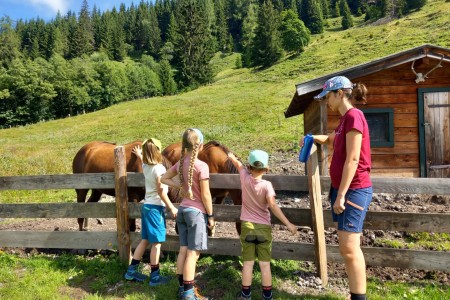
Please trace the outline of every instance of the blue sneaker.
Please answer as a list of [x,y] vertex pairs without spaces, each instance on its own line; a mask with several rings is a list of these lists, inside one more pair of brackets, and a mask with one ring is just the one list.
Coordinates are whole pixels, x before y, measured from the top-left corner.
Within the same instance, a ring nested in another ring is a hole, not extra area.
[[168,276],[164,276],[160,275],[160,271],[159,270],[157,271],[151,272],[150,276],[150,280],[149,285],[152,286],[156,286],[168,283],[171,279],[172,278]]
[[199,289],[194,288],[187,291],[184,291],[182,295],[182,300],[209,300],[209,298],[201,295],[200,294],[198,290]]
[[139,272],[138,273],[137,267],[138,269],[138,265],[130,265],[127,270],[127,271],[124,276],[126,280],[141,282],[143,282],[149,277],[145,275]]
[[177,299],[181,300],[183,295],[184,290],[184,286],[179,286],[178,290]]

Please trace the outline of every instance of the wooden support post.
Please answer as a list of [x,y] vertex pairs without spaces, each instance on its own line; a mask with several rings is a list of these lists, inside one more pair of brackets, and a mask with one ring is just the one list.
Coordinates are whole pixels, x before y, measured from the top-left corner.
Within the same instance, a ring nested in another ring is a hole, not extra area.
[[115,185],[116,213],[117,235],[119,256],[124,263],[129,264],[131,259],[131,244],[129,227],[128,206],[127,177],[125,151],[123,146],[117,146],[114,150],[114,155]]
[[313,144],[310,157],[306,164],[308,177],[308,181],[312,219],[312,223],[314,235],[315,253],[316,262],[318,273],[324,287],[327,286],[328,281],[327,268],[327,258],[325,237],[324,228],[323,209],[322,205],[320,180],[318,160],[317,146]]

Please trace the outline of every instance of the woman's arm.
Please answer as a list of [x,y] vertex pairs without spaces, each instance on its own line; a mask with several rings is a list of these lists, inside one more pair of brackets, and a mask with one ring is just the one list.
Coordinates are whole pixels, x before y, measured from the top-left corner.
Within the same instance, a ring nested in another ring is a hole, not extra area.
[[328,146],[332,146],[334,141],[335,136],[335,132],[330,133],[332,134],[326,135],[313,135],[314,141],[316,143],[323,144],[327,144]]
[[345,202],[345,195],[348,189],[355,174],[359,161],[362,142],[362,133],[352,128],[346,135],[346,158],[343,169],[342,176],[335,204],[333,208],[336,213],[341,213],[345,208],[344,204]]

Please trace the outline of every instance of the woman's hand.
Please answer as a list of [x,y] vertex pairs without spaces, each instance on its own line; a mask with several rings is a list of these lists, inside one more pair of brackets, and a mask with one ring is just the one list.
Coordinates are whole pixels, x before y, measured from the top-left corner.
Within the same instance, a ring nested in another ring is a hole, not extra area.
[[343,195],[342,197],[338,197],[335,202],[333,206],[333,209],[336,214],[341,214],[345,209],[345,199]]

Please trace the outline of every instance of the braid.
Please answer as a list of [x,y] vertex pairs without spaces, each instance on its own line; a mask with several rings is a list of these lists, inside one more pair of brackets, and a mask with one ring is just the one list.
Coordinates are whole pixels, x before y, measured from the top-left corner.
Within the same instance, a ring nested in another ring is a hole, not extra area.
[[197,157],[199,145],[200,144],[196,143],[193,148],[190,160],[190,162],[188,174],[188,195],[189,199],[193,199],[192,185],[193,177],[194,166],[195,160]]
[[179,174],[180,183],[183,184],[184,177],[183,176],[183,168],[186,149],[183,147],[181,151],[181,155],[179,163],[178,176]]

